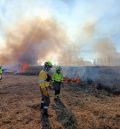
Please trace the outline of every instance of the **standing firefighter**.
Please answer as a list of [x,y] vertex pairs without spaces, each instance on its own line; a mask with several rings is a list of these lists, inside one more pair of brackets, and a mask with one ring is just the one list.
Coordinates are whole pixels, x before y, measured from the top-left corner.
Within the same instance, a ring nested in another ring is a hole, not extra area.
[[51,77],[48,73],[49,71],[52,67],[52,63],[50,62],[45,62],[43,70],[40,71],[39,76],[39,81],[40,91],[42,95],[42,98],[40,108],[43,109],[43,115],[48,116],[48,107],[50,103],[50,99],[49,92],[48,92],[50,84],[51,78]]
[[1,65],[0,67],[0,80],[2,80],[2,76],[3,72]]
[[52,77],[54,90],[55,90],[55,96],[54,100],[57,101],[58,100],[60,96],[59,97],[60,94],[61,86],[63,82],[63,76],[61,72],[62,69],[59,65],[57,68],[56,66],[56,71],[53,75]]

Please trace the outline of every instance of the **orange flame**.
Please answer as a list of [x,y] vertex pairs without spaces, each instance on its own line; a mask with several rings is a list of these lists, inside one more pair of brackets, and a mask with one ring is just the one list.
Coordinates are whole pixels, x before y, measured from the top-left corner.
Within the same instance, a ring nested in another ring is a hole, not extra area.
[[64,78],[64,83],[67,84],[69,83],[80,84],[80,79],[78,78],[72,79]]
[[29,64],[23,64],[20,72],[23,73],[29,68]]

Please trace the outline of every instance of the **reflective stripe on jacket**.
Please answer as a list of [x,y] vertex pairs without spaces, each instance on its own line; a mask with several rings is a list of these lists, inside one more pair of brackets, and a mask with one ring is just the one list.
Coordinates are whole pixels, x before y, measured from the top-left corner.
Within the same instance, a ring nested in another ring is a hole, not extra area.
[[39,74],[39,79],[38,83],[39,81],[39,86],[42,88],[48,87],[49,86],[49,82],[46,81],[47,77],[47,72],[43,70],[41,70]]

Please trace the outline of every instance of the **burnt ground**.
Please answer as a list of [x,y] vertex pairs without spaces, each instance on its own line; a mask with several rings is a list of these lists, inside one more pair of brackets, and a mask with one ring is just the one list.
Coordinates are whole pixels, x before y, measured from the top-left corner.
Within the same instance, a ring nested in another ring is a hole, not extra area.
[[106,92],[107,91],[98,91],[95,87],[95,86],[84,84],[77,85],[73,84],[65,85],[63,89],[62,90],[61,96],[61,100],[58,104],[53,101],[53,91],[50,91],[51,95],[51,102],[49,110],[50,117],[46,118],[41,115],[41,111],[39,110],[40,98],[39,88],[37,84],[37,77],[35,76],[22,76],[16,75],[18,76],[10,75],[5,75],[3,79],[0,83],[0,129],[120,129],[120,96],[115,96]]

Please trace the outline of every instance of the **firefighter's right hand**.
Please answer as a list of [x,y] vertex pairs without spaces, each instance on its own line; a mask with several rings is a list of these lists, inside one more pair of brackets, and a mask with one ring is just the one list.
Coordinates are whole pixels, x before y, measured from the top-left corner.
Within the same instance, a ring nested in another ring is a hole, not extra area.
[[51,86],[48,87],[51,91],[52,87]]
[[49,85],[49,89],[52,90],[53,90],[53,85]]

